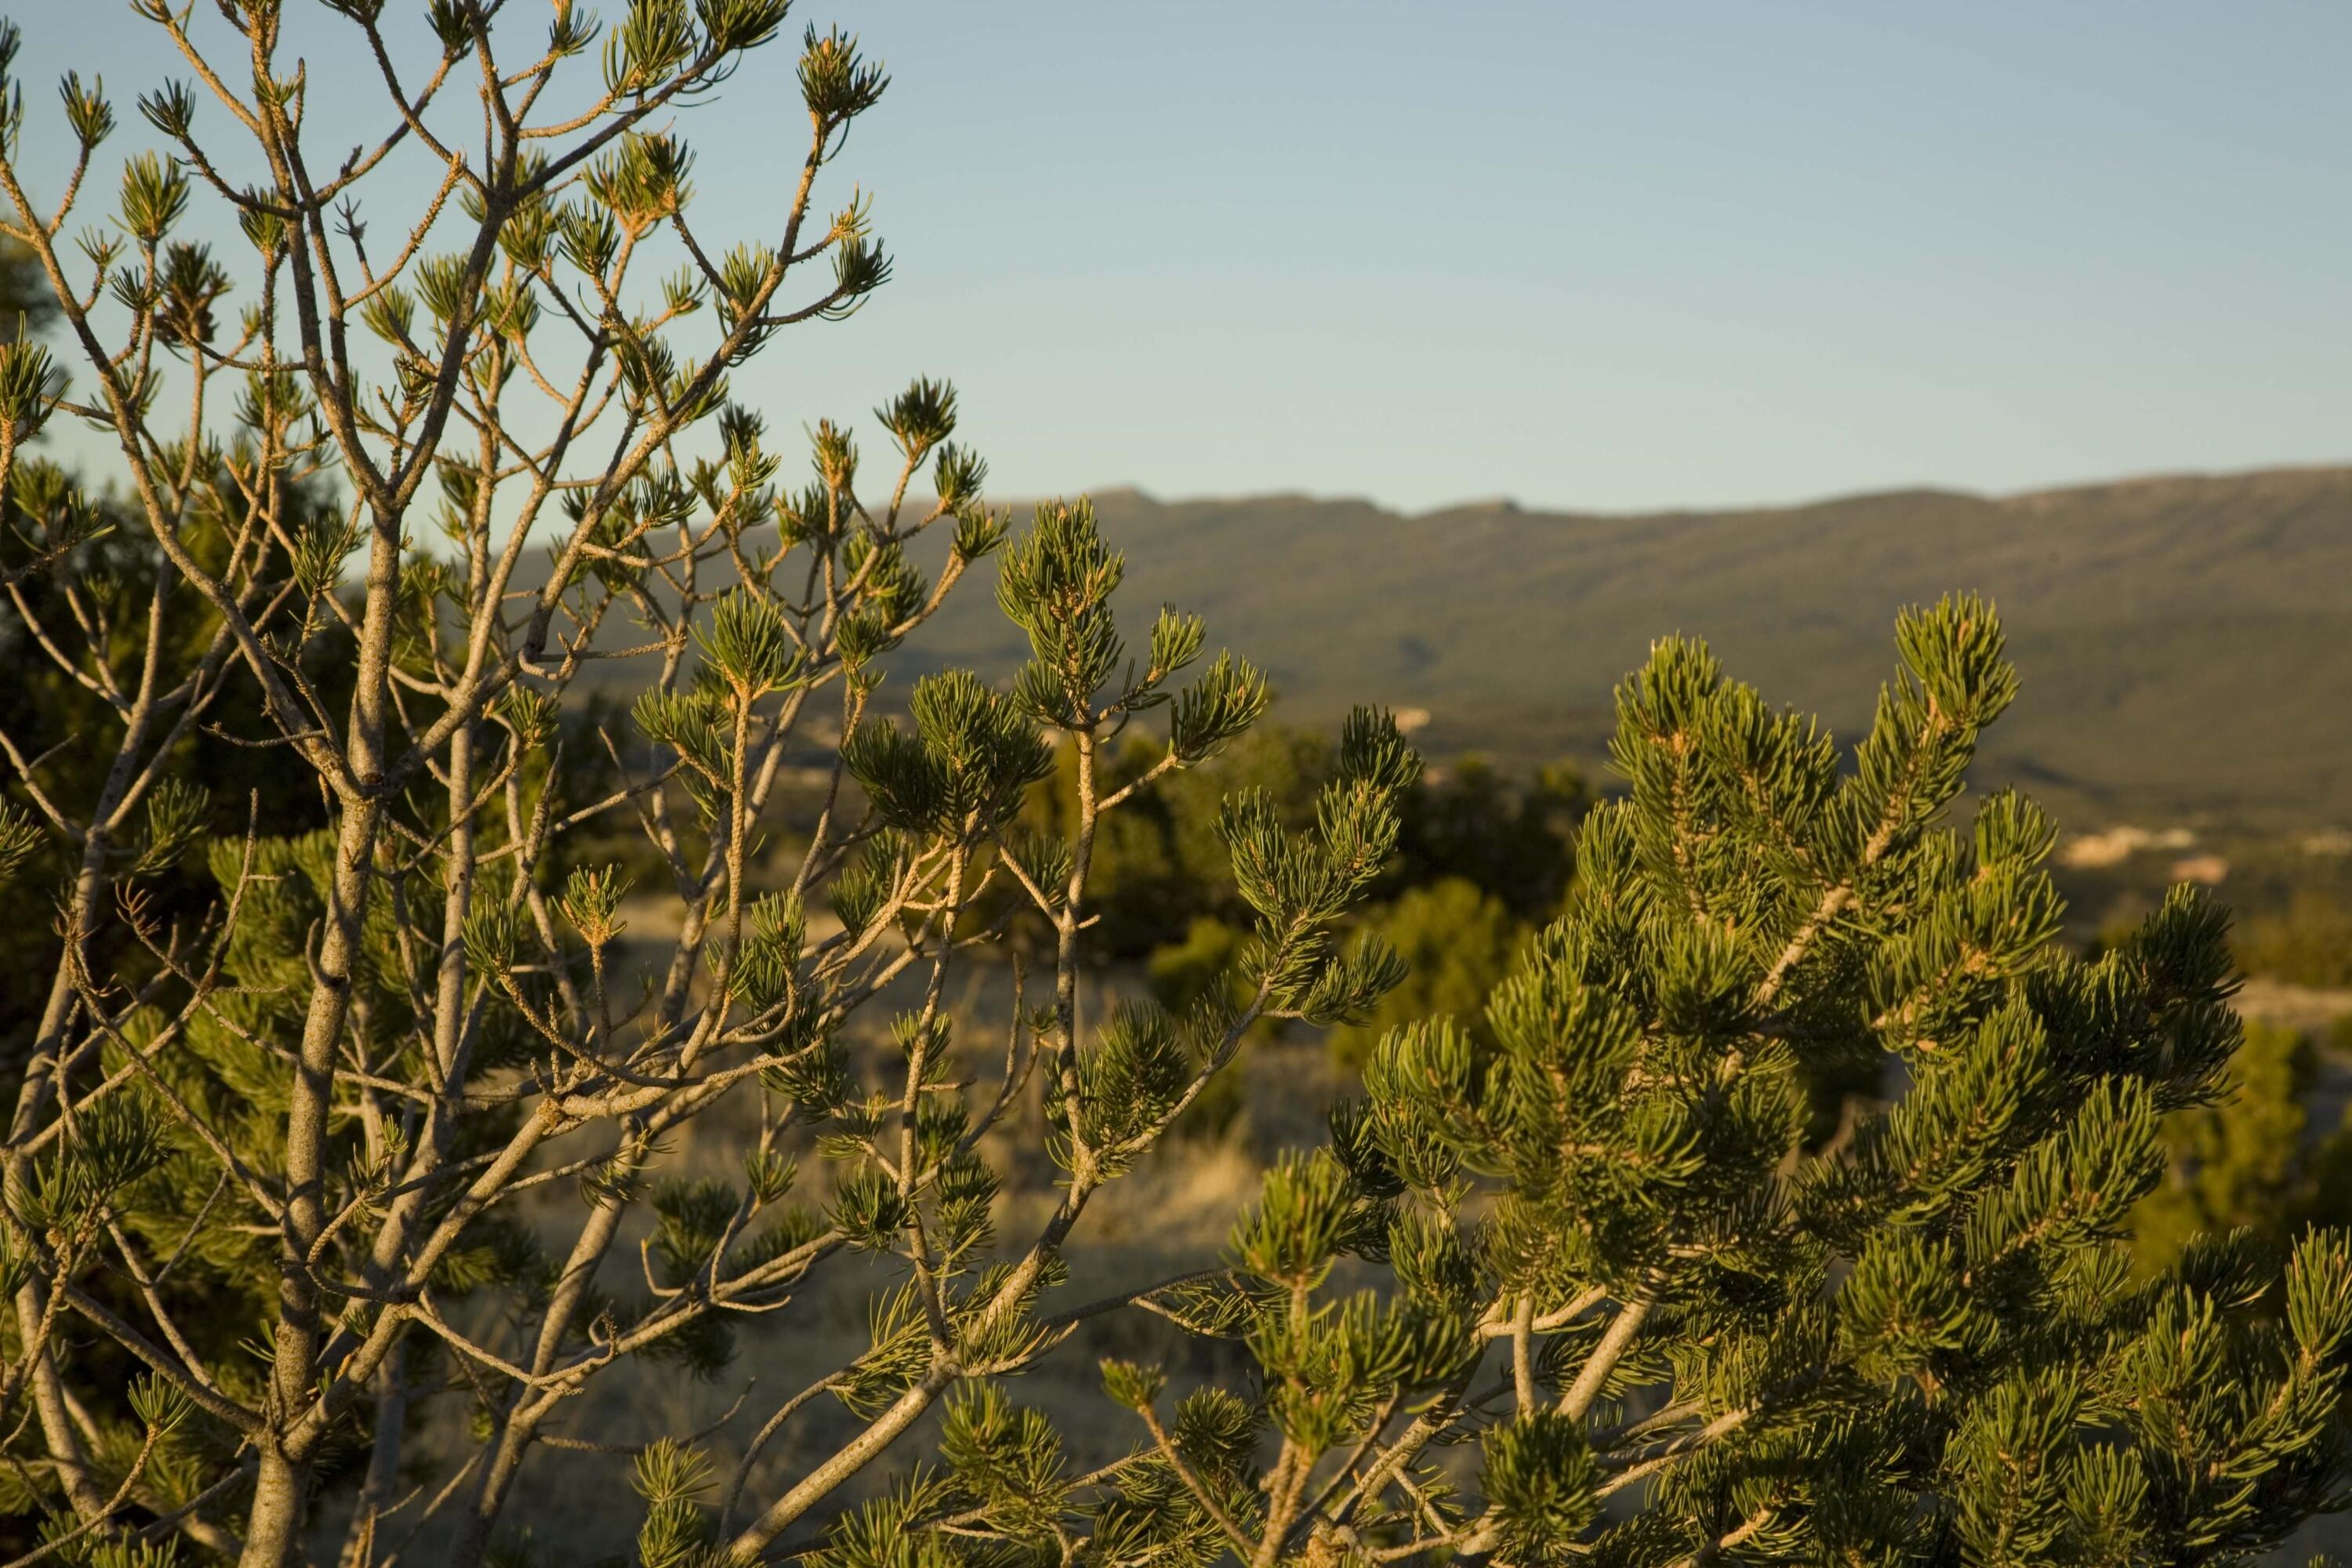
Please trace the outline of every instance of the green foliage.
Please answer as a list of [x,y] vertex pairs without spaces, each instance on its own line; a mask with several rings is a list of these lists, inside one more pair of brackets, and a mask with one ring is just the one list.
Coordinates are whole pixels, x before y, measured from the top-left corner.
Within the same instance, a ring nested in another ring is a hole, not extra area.
[[1573,1560],[1579,1554],[1561,1550],[1561,1543],[1572,1541],[1591,1523],[1598,1510],[1598,1469],[1579,1424],[1557,1413],[1543,1409],[1499,1429],[1482,1455],[1481,1487],[1494,1512],[1496,1545],[1515,1562],[1541,1563]]
[[176,164],[152,153],[137,156],[125,163],[121,195],[121,222],[142,245],[152,247],[178,222],[186,211],[190,187],[188,176]]
[[696,1450],[665,1436],[646,1447],[635,1461],[634,1482],[646,1504],[646,1519],[636,1538],[636,1559],[639,1568],[684,1568],[704,1561],[709,1525],[701,1499],[713,1481],[708,1458]]
[[65,377],[45,348],[20,336],[0,345],[0,419],[5,419],[12,446],[28,443],[41,431],[65,385]]
[[1051,770],[1051,753],[1044,739],[1010,700],[983,687],[970,672],[955,671],[926,678],[916,684],[911,702],[916,730],[909,735],[887,720],[862,728],[844,750],[847,764],[884,820],[898,829],[984,833],[1002,827],[1018,809],[1027,786]]
[[[1365,1068],[1365,1100],[1335,1112],[1328,1148],[1283,1159],[1230,1242],[1231,1311],[1254,1368],[1220,1471],[1162,1436],[1163,1373],[1125,1363],[1107,1384],[1244,1559],[1293,1552],[1657,1564],[1727,1557],[1887,1563],[2246,1563],[2344,1492],[2342,1389],[2352,1311],[2352,1253],[2335,1233],[2309,1233],[2278,1268],[2241,1239],[2203,1241],[2135,1283],[2129,1216],[2160,1182],[2162,1117],[2210,1115],[2238,1040],[2221,917],[2183,889],[2120,946],[2089,961],[2063,952],[2042,860],[2054,835],[2030,804],[1997,794],[1959,827],[1947,821],[1981,732],[2015,689],[1990,610],[1961,599],[1904,618],[1900,667],[1850,773],[1811,721],[1769,710],[1695,644],[1668,641],[1622,690],[1616,756],[1631,792],[1584,819],[1568,907],[1488,996],[1481,1027],[1429,1020],[1386,1031]],[[1804,1072],[1861,1058],[1900,1078],[1901,1090],[1831,1147],[1808,1149]],[[1242,810],[1230,832],[1244,895],[1310,900],[1325,866],[1281,859]],[[1478,1449],[1475,1486],[1456,1494],[1437,1455],[1456,1443]]]

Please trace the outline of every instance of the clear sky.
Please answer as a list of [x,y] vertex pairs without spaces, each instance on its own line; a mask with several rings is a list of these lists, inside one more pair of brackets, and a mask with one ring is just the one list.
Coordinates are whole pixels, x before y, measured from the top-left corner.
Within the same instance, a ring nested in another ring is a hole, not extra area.
[[[1919,482],[1997,491],[2116,474],[2352,459],[2352,4],[2055,1],[1556,4],[1082,0],[803,0],[795,17],[856,27],[895,79],[836,167],[870,191],[898,278],[852,322],[799,334],[737,385],[781,424],[867,408],[916,372],[951,375],[1001,495],[1131,483],[1171,496],[1300,489],[1419,507],[1473,497],[1602,510],[1778,500]],[[770,51],[682,128],[698,147],[698,219],[718,201],[782,207],[803,132],[785,47]],[[17,4],[33,67],[100,64],[132,131],[131,79],[89,54],[100,33],[54,23],[117,16],[120,0]],[[26,93],[36,146],[56,103],[38,84]]]

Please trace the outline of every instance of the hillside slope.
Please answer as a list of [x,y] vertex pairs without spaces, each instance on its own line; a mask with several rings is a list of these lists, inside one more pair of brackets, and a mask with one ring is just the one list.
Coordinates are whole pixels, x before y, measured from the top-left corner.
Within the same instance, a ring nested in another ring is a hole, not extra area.
[[[1824,713],[1847,735],[1863,724],[1890,658],[1895,610],[1956,588],[1987,593],[2003,610],[2026,692],[1995,734],[1979,777],[2024,781],[2078,813],[2200,816],[2248,825],[2352,821],[2352,468],[2135,480],[1996,499],[1933,490],[1875,494],[1778,510],[1627,516],[1542,513],[1495,503],[1406,517],[1364,502],[1286,497],[1165,502],[1129,490],[1097,495],[1109,536],[1128,552],[1130,603],[1165,599],[1208,616],[1213,636],[1268,667],[1291,721],[1326,723],[1354,700],[1430,710],[1430,750],[1483,749],[1512,760],[1598,753],[1605,739],[1612,686],[1664,632],[1699,635],[1770,699]],[[1003,670],[1022,649],[984,594],[967,594],[921,641],[926,657]]]

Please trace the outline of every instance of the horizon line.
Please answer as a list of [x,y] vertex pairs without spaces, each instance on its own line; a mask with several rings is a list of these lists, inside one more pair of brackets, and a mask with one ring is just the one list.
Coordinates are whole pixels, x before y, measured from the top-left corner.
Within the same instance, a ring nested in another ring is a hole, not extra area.
[[1049,500],[1131,495],[1160,508],[1296,500],[1318,505],[1360,504],[1396,517],[1413,519],[1483,510],[1500,510],[1549,516],[1631,521],[1747,512],[1784,512],[1900,496],[1926,495],[2007,503],[2099,490],[2198,482],[2215,483],[2293,476],[2352,475],[2352,454],[2338,459],[2261,464],[2241,468],[2158,469],[2033,485],[2015,489],[1986,489],[1929,481],[1818,492],[1793,499],[1712,504],[1686,503],[1599,508],[1529,502],[1510,495],[1473,496],[1426,507],[1400,507],[1361,492],[1320,491],[1306,488],[1165,494],[1127,480],[1076,487],[1052,494],[1012,493],[998,504],[1029,508]]

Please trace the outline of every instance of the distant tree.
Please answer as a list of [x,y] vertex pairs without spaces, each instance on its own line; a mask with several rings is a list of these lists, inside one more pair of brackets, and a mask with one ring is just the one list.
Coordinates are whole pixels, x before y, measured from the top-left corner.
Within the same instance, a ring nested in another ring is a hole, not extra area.
[[[1287,826],[1307,826],[1337,761],[1328,738],[1287,726],[1265,726],[1241,739],[1225,753],[1195,773],[1169,780],[1102,837],[1100,936],[1106,952],[1139,957],[1196,942],[1195,921],[1207,917],[1237,931],[1248,922],[1248,908],[1233,881],[1218,825],[1223,800],[1236,792],[1260,792]],[[1540,921],[1555,913],[1571,874],[1570,841],[1576,820],[1589,804],[1581,779],[1567,766],[1548,766],[1524,780],[1511,778],[1480,758],[1469,757],[1412,784],[1401,799],[1399,840],[1371,892],[1379,905],[1450,878],[1467,881],[1499,900],[1517,921]],[[1024,808],[1024,821],[1040,829],[1065,832],[1076,806],[1071,759],[1066,754]],[[1139,776],[1155,763],[1148,745],[1124,748],[1108,763],[1105,776],[1124,781]]]
[[33,336],[54,321],[58,312],[37,254],[27,244],[11,237],[0,236],[0,342],[12,342]]
[[1474,1031],[1482,1031],[1485,1002],[1533,939],[1535,930],[1517,917],[1502,898],[1464,877],[1448,877],[1409,889],[1389,904],[1367,912],[1364,927],[1395,952],[1409,969],[1405,982],[1382,998],[1362,1023],[1339,1026],[1330,1033],[1333,1054],[1345,1065],[1360,1069],[1379,1037],[1391,1028],[1417,1020],[1447,1017]]
[[2168,1164],[2164,1181],[2133,1211],[2132,1226],[2137,1259],[2143,1275],[2156,1275],[2207,1236],[2241,1229],[2279,1259],[2310,1225],[2352,1222],[2352,1128],[2345,1125],[2339,1107],[2335,1126],[2314,1127],[2310,1121],[2319,1078],[2315,1046],[2303,1032],[2278,1025],[2253,1024],[2235,1058],[2232,1091],[2218,1103],[2176,1110],[2163,1120],[2161,1139]]
[[2236,944],[2238,961],[2247,973],[2295,984],[2325,988],[2352,988],[2352,907],[2317,889],[2298,889],[2284,910],[2265,910],[2249,920]]
[[1419,784],[1403,803],[1397,862],[1383,890],[1391,896],[1447,879],[1461,879],[1495,898],[1518,921],[1542,922],[1556,916],[1572,874],[1572,845],[1575,827],[1591,803],[1582,776],[1564,764],[1546,765],[1523,781],[1510,778],[1486,758],[1468,756]]
[[2132,1226],[2137,1254],[2144,1273],[2160,1272],[2206,1233],[2242,1228],[2271,1240],[2284,1252],[2289,1218],[2307,1171],[2305,1100],[2314,1077],[2311,1046],[2297,1031],[2274,1026],[2251,1025],[2234,1061],[2233,1092],[2215,1104],[2177,1110],[2164,1120],[2161,1141],[2169,1163],[2166,1179],[2135,1209]]

